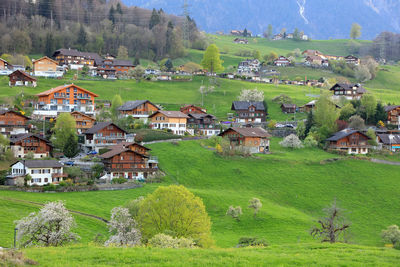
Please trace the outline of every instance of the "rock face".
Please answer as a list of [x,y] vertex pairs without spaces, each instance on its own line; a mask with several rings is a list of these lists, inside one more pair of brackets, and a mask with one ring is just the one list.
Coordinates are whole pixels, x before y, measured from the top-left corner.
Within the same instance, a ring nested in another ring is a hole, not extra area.
[[[362,39],[371,39],[383,31],[389,31],[400,32],[400,1],[394,0],[280,0],[188,0],[190,13],[201,29],[210,32],[223,31],[227,33],[231,30],[247,28],[256,34],[260,34],[266,29],[268,24],[273,24],[275,34],[285,27],[290,33],[296,27],[308,34],[313,38],[317,39],[340,38],[348,38],[351,25],[354,21],[362,26]],[[122,0],[128,5],[134,5],[146,8],[162,9],[167,12],[178,15],[183,14],[183,0]]]

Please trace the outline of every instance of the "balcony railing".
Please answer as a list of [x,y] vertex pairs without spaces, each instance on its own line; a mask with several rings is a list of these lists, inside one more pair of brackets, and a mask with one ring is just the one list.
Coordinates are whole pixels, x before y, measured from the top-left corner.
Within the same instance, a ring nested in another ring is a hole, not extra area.
[[68,174],[64,173],[53,173],[52,176],[52,178],[64,178],[68,177]]

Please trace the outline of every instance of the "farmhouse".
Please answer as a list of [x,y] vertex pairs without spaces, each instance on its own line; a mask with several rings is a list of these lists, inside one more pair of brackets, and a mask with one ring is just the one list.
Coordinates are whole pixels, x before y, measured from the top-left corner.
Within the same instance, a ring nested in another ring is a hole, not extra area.
[[232,41],[235,43],[240,44],[248,44],[248,40],[246,39],[240,38],[236,38]]
[[0,75],[7,75],[11,74],[14,70],[14,66],[9,63],[5,60],[1,58],[0,59]]
[[180,110],[182,113],[189,114],[207,114],[207,110],[203,108],[193,105],[187,105],[185,106],[180,108]]
[[231,110],[235,111],[236,113],[236,122],[241,123],[249,123],[253,122],[258,123],[265,122],[266,116],[266,110],[263,102],[259,101],[255,102],[245,101],[234,101],[232,105]]
[[346,99],[351,100],[357,100],[361,99],[362,95],[368,92],[359,84],[338,83],[337,83],[329,90],[334,92],[334,98],[338,98],[342,96],[346,97]]
[[274,65],[277,66],[289,66],[291,63],[289,59],[283,56],[279,56],[275,61],[274,59]]
[[345,57],[344,58],[345,62],[348,64],[353,64],[357,66],[358,65],[361,63],[361,60],[358,58],[352,55],[350,55]]
[[98,95],[74,84],[67,85],[59,86],[38,94],[37,95],[39,99],[34,111],[33,115],[37,117],[50,117],[54,118],[58,116],[59,113],[65,112],[69,112],[78,111],[88,115],[95,115],[95,99]]
[[398,125],[400,125],[400,105],[392,105],[390,106],[385,106],[385,108],[384,108],[386,112],[388,117],[387,122],[387,124]]
[[238,64],[238,68],[237,72],[240,73],[248,73],[257,72],[259,71],[261,66],[261,62],[257,59],[248,59],[244,61],[243,61]]
[[382,148],[395,152],[398,151],[400,151],[400,134],[377,134],[378,143],[382,146]]
[[317,50],[311,50],[309,49],[304,51],[303,50],[302,55],[306,57],[309,56],[319,56],[321,57],[325,55],[321,52]]
[[46,56],[36,60],[33,60],[33,74],[34,76],[45,77],[51,77],[55,78],[64,76],[63,75],[63,71],[58,69],[58,62]]
[[265,130],[261,128],[240,128],[232,127],[219,134],[221,136],[230,140],[231,148],[238,147],[243,147],[249,150],[250,153],[265,153],[269,151],[270,145],[270,134]]
[[69,49],[71,48],[67,49],[60,49],[55,51],[52,57],[57,61],[60,66],[68,66],[72,69],[79,69],[83,68],[83,66],[93,67],[95,65],[95,61],[97,60],[101,61],[102,59],[97,53],[81,52],[75,49]]
[[187,130],[187,120],[189,117],[185,114],[179,111],[165,111],[159,110],[148,117],[151,119],[151,125],[153,129],[170,129],[174,134],[179,135],[184,135]]
[[281,106],[281,108],[282,112],[287,113],[295,113],[297,108],[298,107],[294,104],[289,104],[283,103]]
[[187,115],[189,117],[187,122],[188,126],[188,131],[192,133],[193,134],[198,134],[208,136],[218,135],[220,133],[220,129],[217,125],[217,121],[216,117],[210,114],[200,113],[191,113]]
[[281,34],[277,34],[273,36],[272,40],[281,40],[285,37]]
[[142,119],[147,122],[149,116],[158,111],[159,109],[157,106],[148,100],[136,100],[134,101],[129,101],[124,103],[124,105],[120,106],[118,109],[121,115],[126,116],[131,116],[135,119]]
[[95,60],[95,65],[97,68],[97,75],[105,77],[114,77],[117,75],[127,75],[129,71],[134,69],[135,66],[133,65],[132,61],[128,60],[120,60],[114,59],[110,57],[105,58],[107,59],[99,59]]
[[82,134],[84,134],[85,138],[84,146],[90,150],[94,150],[99,152],[99,149],[106,148],[124,142],[133,142],[133,138],[123,129],[111,122],[99,122]]
[[321,56],[317,56],[311,55],[313,56],[307,56],[306,60],[305,58],[305,62],[307,65],[314,66],[329,66],[329,61],[325,59],[324,60]]
[[63,174],[63,165],[55,160],[25,160],[17,162],[11,165],[11,171],[7,178],[7,184],[20,186],[24,185],[24,177],[29,174],[33,178],[29,181],[27,181],[27,185],[38,185],[42,186],[48,184],[57,184],[67,177],[67,174]]
[[28,133],[24,134],[12,135],[10,138],[10,142],[11,150],[16,158],[25,158],[28,153],[32,153],[35,158],[39,158],[50,157],[53,147],[49,141],[35,134]]
[[15,71],[9,75],[8,74],[9,80],[9,85],[10,87],[15,86],[25,86],[36,87],[37,85],[37,79],[22,71],[18,70]]
[[327,149],[330,150],[342,151],[348,154],[367,154],[369,146],[368,143],[369,137],[363,133],[359,131],[350,129],[345,129],[336,133],[332,136],[326,140],[327,144]]
[[18,112],[10,110],[0,110],[0,133],[6,136],[19,134],[23,134],[28,132],[28,127],[27,122],[31,119],[23,115]]
[[82,134],[85,131],[91,128],[92,128],[96,121],[96,119],[90,116],[77,111],[73,111],[72,113],[71,111],[71,115],[74,119],[76,123],[76,127],[77,131],[78,134]]

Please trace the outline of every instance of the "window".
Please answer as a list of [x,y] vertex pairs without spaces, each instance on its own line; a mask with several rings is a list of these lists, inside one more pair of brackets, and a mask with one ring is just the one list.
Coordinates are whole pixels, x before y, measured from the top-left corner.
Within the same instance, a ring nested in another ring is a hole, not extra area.
[[[74,93],[76,93],[77,92],[77,88],[74,88]],[[76,94],[74,94],[74,95],[75,95]]]
[[70,91],[69,87],[68,89],[67,87],[66,92],[69,93]]
[[44,178],[44,182],[47,183],[48,183],[48,178]]
[[184,124],[179,124],[179,127],[183,128],[187,125]]
[[170,127],[176,127],[176,124],[170,124]]
[[124,160],[124,158],[125,157],[121,156],[121,160]]

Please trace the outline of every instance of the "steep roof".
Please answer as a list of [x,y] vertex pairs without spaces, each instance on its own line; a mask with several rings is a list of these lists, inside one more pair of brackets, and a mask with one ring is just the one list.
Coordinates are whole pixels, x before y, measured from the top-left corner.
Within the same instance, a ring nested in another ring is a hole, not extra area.
[[147,103],[147,102],[155,106],[157,106],[148,100],[136,100],[134,101],[128,101],[123,104],[123,105],[118,108],[119,111],[127,111],[132,110],[143,104]]
[[115,148],[99,156],[102,158],[106,159],[111,158],[124,152],[129,152],[134,153],[143,157],[147,157],[146,158],[149,156],[146,156],[130,149],[120,146],[116,146],[118,147],[113,147]]
[[166,117],[173,118],[189,118],[188,116],[180,111],[168,111],[160,110],[156,112],[149,116],[152,117],[156,115],[156,114],[160,113],[166,116]]
[[[377,134],[378,138],[379,137],[383,144],[400,144],[400,134]],[[389,136],[393,136],[393,138],[391,140]]]
[[70,115],[74,114],[78,114],[82,116],[90,119],[94,121],[96,121],[96,119],[95,118],[81,112],[77,111],[74,111],[70,113],[72,114]]
[[14,144],[20,141],[33,136],[45,142],[49,145],[52,146],[50,143],[50,141],[38,135],[30,133],[25,133],[27,134],[19,134],[10,136],[10,143],[13,144]]
[[265,107],[263,102],[259,101],[254,102],[252,101],[234,101],[232,105],[232,110],[249,110],[247,109],[251,106],[253,106],[257,109],[255,110],[265,111]]
[[25,119],[30,120],[30,118],[26,116],[21,114],[18,112],[11,110],[0,110],[0,115],[3,115],[10,112],[25,118]]
[[88,90],[74,84],[70,84],[68,85],[62,85],[37,94],[37,96],[47,96],[58,91],[62,90],[66,88],[72,87],[76,87],[77,88],[94,96],[94,97],[98,97],[98,95]]
[[389,106],[385,106],[384,109],[387,113],[388,112],[398,108],[400,108],[400,105],[391,105]]
[[359,84],[341,83],[337,83],[329,90],[334,91],[338,88],[340,88],[346,90],[353,90],[353,87],[356,87],[357,93],[365,93],[368,91]]
[[[61,163],[56,160],[26,160],[22,161],[18,161],[21,162],[23,165],[24,163],[26,167],[31,168],[53,168],[58,167],[56,168],[63,167],[63,166]],[[15,163],[10,166],[17,164]]]
[[188,116],[191,117],[195,118],[196,119],[201,119],[205,117],[209,117],[213,119],[215,119],[217,118],[213,115],[204,113],[189,113]]
[[30,80],[35,81],[37,81],[37,79],[31,76],[25,72],[24,72],[20,70],[17,70],[12,73],[7,76],[10,77],[11,77],[17,74],[20,74],[24,76]]
[[232,127],[219,134],[221,136],[226,132],[230,130],[234,131],[245,137],[264,137],[268,138],[272,136],[265,130],[261,128],[246,128]]
[[54,63],[58,65],[58,62],[46,56],[43,57],[36,60],[33,60],[33,63],[46,59],[53,62]]
[[286,108],[295,108],[298,107],[294,104],[290,104],[284,103],[280,106]]
[[84,134],[94,134],[108,126],[112,125],[119,129],[125,133],[128,133],[125,130],[119,127],[113,123],[111,122],[98,122],[91,128],[87,130]]
[[63,55],[66,56],[72,56],[83,57],[88,59],[92,59],[96,60],[97,59],[101,59],[101,58],[97,53],[87,52],[83,52],[79,51],[76,49],[68,49],[62,48],[60,49],[55,51],[53,55],[54,58],[58,53]]
[[372,139],[363,133],[357,130],[347,129],[345,129],[336,133],[332,136],[329,138],[325,140],[328,141],[337,141],[341,139],[351,135],[355,133],[358,133],[368,138],[368,139]]

